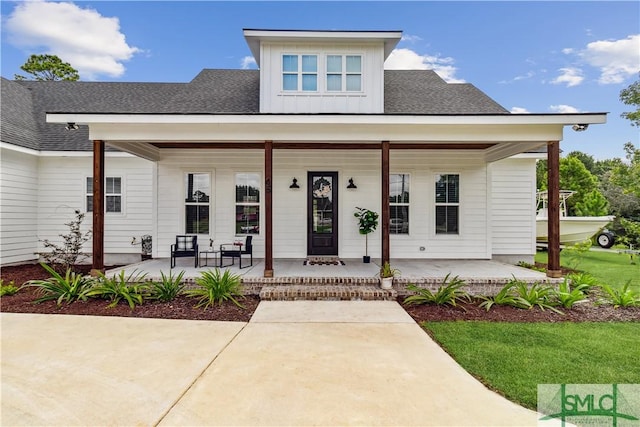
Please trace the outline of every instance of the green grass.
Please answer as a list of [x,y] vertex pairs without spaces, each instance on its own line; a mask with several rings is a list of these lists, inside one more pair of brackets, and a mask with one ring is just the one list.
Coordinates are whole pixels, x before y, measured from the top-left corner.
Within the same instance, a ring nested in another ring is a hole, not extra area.
[[[630,281],[632,290],[640,291],[640,257],[634,256],[632,265],[629,254],[620,254],[614,251],[610,252],[594,251],[590,251],[580,255],[573,255],[565,250],[562,250],[560,254],[560,264],[565,267],[575,268],[582,271],[586,271],[599,280],[599,282],[608,284],[614,287],[620,288]],[[548,252],[538,252],[535,257],[535,261],[543,263],[547,263],[548,257]]]
[[640,342],[637,337],[640,326],[637,322],[625,323],[525,323],[469,322],[426,322],[421,324],[461,366],[491,388],[498,391],[509,399],[531,409],[535,409],[537,404],[537,384],[549,384],[640,383],[640,372],[637,368],[637,358],[640,353]]

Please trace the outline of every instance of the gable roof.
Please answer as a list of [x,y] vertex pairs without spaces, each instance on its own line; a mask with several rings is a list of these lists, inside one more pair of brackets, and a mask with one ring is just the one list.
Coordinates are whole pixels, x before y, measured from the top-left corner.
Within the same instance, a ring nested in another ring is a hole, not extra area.
[[[88,138],[88,130],[85,125],[75,132],[66,131],[60,124],[46,123],[46,113],[139,114],[259,114],[260,75],[258,70],[235,70],[203,69],[190,83],[149,83],[38,81],[10,81],[2,78],[2,141],[31,149],[58,151],[90,151],[92,146]],[[471,84],[448,84],[432,70],[417,70],[409,71],[387,70],[384,74],[384,114],[433,115],[478,114],[509,114],[509,112]]]

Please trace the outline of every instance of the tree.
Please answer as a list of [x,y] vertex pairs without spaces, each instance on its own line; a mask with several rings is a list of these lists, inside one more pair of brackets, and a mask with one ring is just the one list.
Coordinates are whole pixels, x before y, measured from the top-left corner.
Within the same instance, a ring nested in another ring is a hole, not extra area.
[[582,162],[589,172],[595,175],[595,166],[596,162],[593,156],[579,151],[571,151],[566,157],[576,157]]
[[631,112],[625,112],[621,114],[621,117],[625,118],[631,121],[631,124],[640,127],[640,80],[638,80],[625,89],[621,90],[619,97],[622,102],[627,105],[636,106],[636,110]]
[[613,182],[623,188],[624,192],[633,194],[640,198],[640,149],[636,148],[631,142],[625,144],[624,149],[627,154],[625,156],[629,163],[621,163],[613,168],[611,178]]
[[[75,81],[79,80],[79,76],[78,71],[73,68],[70,64],[62,61],[57,55],[31,55],[27,61],[20,68],[24,71],[32,76],[32,79],[39,81],[58,81],[62,80],[71,81]],[[15,73],[14,78],[17,80],[30,80],[26,77]]]

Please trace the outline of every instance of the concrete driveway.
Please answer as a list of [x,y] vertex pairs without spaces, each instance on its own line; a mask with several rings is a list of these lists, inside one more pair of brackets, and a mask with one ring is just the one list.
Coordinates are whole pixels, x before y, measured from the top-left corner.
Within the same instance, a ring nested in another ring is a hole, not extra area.
[[490,391],[468,374],[431,340],[396,302],[273,301],[261,302],[250,323],[2,313],[2,388],[1,425],[200,426],[218,425],[257,426],[304,426],[315,425],[460,426],[537,425],[537,414],[512,403]]

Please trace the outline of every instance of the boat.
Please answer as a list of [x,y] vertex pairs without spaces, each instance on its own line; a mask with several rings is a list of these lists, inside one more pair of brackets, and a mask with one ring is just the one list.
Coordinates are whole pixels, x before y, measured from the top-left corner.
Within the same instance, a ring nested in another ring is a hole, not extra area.
[[[560,190],[559,194],[560,208],[560,245],[572,245],[587,240],[596,235],[596,242],[600,247],[609,248],[614,244],[614,234],[604,229],[606,225],[615,219],[615,216],[569,216],[567,213],[567,199],[576,192],[567,190]],[[536,242],[544,244],[548,244],[548,191],[537,191],[536,231]]]

